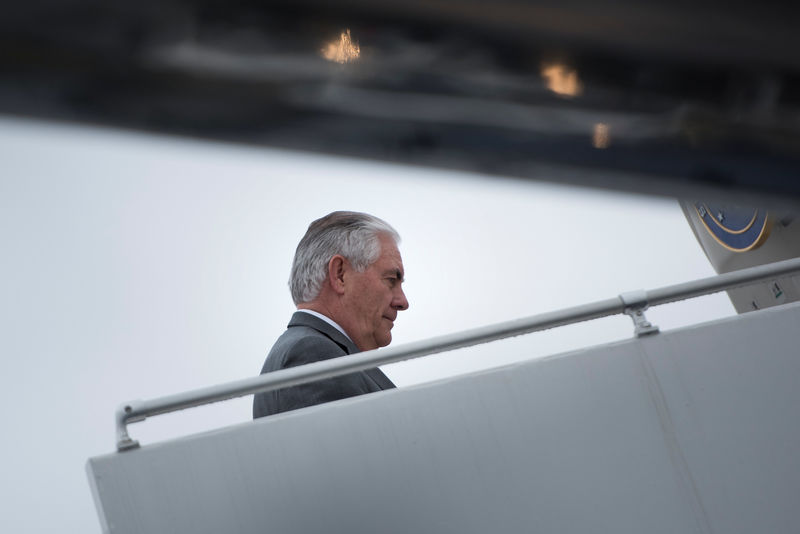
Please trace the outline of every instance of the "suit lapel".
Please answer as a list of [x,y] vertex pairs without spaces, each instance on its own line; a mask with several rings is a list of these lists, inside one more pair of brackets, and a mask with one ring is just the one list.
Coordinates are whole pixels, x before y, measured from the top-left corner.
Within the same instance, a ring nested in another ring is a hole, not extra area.
[[365,374],[377,385],[379,389],[383,390],[388,389],[392,389],[396,387],[386,375],[378,368],[372,368],[364,371]]

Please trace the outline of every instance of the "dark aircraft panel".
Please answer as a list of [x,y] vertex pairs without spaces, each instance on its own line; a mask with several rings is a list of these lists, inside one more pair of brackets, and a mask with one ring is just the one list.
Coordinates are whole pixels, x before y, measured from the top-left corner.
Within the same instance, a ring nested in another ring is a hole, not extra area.
[[536,1],[251,1],[169,0],[122,3],[94,0],[38,0],[7,6],[0,20],[0,113],[263,145],[667,195],[799,207],[800,196],[800,38],[791,9],[771,1],[739,6],[724,2]]

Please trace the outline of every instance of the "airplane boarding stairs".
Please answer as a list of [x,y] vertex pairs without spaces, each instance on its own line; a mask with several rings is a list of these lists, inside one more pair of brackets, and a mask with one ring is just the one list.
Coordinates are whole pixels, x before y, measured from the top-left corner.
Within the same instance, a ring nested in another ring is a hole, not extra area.
[[90,459],[87,468],[103,531],[118,533],[234,533],[395,532],[684,533],[800,533],[800,302],[706,323],[429,383],[331,403]]

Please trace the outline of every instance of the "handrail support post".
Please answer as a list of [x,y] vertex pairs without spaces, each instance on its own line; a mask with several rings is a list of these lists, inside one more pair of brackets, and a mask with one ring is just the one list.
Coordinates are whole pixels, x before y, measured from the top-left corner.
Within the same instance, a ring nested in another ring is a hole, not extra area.
[[143,421],[147,417],[139,415],[139,416],[134,415],[134,403],[130,402],[122,405],[117,410],[115,416],[116,427],[117,449],[120,452],[137,448],[139,447],[139,442],[130,438],[126,425],[130,422]]
[[659,332],[659,327],[650,323],[647,319],[644,313],[649,306],[648,297],[646,290],[638,290],[620,294],[619,297],[624,306],[624,313],[630,317],[634,324],[634,333],[636,337],[641,337],[654,334]]

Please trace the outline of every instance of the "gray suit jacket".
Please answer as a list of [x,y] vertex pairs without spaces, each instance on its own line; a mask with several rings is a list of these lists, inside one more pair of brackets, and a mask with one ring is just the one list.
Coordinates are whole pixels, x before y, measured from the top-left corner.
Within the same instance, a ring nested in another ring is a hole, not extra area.
[[[287,330],[281,335],[273,346],[262,368],[262,373],[328,359],[359,352],[355,344],[335,328],[319,318],[303,312],[296,312],[292,317]],[[349,397],[394,388],[394,384],[377,368],[373,368],[311,383],[258,394],[254,396],[253,417],[256,418]]]

